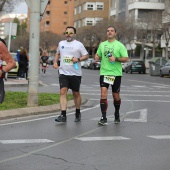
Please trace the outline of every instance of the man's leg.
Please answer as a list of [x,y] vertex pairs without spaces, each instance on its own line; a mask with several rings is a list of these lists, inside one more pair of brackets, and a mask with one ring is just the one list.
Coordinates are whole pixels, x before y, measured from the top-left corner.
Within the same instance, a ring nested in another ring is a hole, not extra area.
[[98,122],[100,125],[104,125],[107,124],[107,120],[106,116],[108,105],[107,97],[108,93],[108,91],[107,87],[101,87],[101,94],[100,105],[102,116],[101,120]]
[[74,101],[76,109],[75,118],[75,122],[79,122],[81,119],[81,115],[80,110],[82,99],[80,93],[81,92],[77,92],[73,91]]
[[66,122],[67,120],[66,114],[67,104],[67,94],[68,88],[64,87],[65,88],[61,88],[60,91],[60,103],[61,115],[57,118],[54,120],[57,122]]
[[121,76],[117,76],[115,79],[114,85],[112,86],[112,90],[113,102],[115,109],[115,114],[114,112],[115,117],[115,121],[113,122],[118,123],[120,122],[119,113],[121,103],[120,92],[121,80]]

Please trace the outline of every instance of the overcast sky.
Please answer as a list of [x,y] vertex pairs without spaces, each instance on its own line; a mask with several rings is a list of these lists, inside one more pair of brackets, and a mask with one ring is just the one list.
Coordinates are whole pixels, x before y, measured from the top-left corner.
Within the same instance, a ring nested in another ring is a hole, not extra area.
[[12,13],[19,14],[27,14],[27,4],[24,2],[20,3],[22,4],[17,5]]

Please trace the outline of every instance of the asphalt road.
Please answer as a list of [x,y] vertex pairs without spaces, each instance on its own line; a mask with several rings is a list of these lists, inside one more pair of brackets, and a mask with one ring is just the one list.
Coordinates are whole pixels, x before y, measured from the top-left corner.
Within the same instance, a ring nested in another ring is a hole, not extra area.
[[[48,113],[47,115],[2,121],[0,123],[0,170],[55,170],[53,169],[62,170],[121,170],[169,170],[170,164],[170,113],[170,78],[153,77],[148,74],[124,74],[122,81],[121,94],[122,101],[120,113],[121,113],[121,123],[117,125],[113,124],[114,116],[113,118],[114,110],[112,97],[110,91],[108,97],[109,106],[107,114],[108,116],[108,126],[100,127],[97,123],[101,116],[99,104],[100,96],[99,81],[99,70],[88,70],[84,69],[81,90],[81,94],[90,100],[87,104],[82,106],[82,121],[78,123],[74,123],[74,109],[67,110],[68,120],[66,124],[60,124],[53,121],[57,115]],[[40,74],[40,80],[45,84],[39,88],[39,91],[58,92],[59,88],[58,89],[57,71],[49,68],[45,78]],[[26,91],[25,87],[20,89],[11,87],[7,90],[18,90]]]

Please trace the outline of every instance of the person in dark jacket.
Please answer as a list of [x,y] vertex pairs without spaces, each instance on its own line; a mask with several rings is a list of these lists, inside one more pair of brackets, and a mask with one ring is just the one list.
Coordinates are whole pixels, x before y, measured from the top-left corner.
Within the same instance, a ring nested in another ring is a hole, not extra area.
[[24,48],[22,48],[20,52],[20,56],[19,67],[19,72],[18,70],[19,74],[19,79],[27,78],[26,75],[27,75],[28,67],[28,62],[29,58],[27,54],[27,50]]

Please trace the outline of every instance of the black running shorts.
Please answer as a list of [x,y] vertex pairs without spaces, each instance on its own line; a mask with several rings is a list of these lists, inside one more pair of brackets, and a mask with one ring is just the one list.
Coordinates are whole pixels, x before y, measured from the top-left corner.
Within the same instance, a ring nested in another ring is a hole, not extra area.
[[[114,84],[110,86],[112,86],[112,91],[113,93],[117,93],[120,92],[121,80],[121,76],[115,76]],[[104,77],[102,74],[100,77],[100,87],[104,87],[108,88],[110,84],[104,82]]]
[[81,80],[81,76],[76,76],[74,75],[72,76],[60,74],[59,78],[60,88],[60,89],[66,87],[69,89],[72,89],[72,91],[77,92],[79,92],[80,88]]

